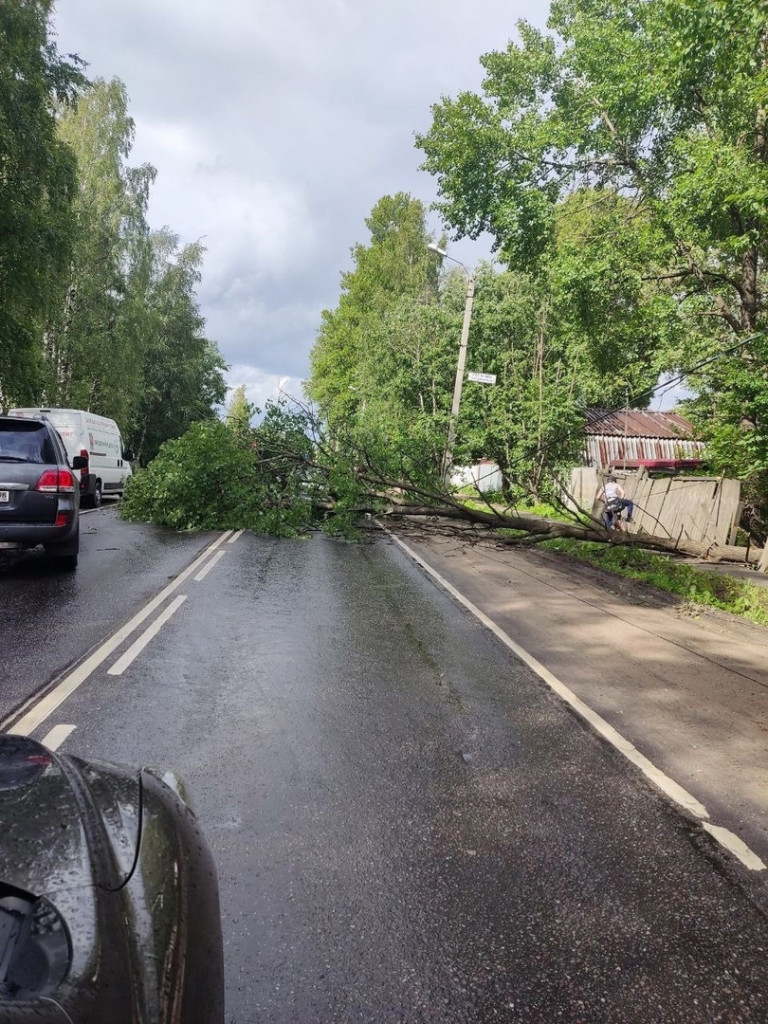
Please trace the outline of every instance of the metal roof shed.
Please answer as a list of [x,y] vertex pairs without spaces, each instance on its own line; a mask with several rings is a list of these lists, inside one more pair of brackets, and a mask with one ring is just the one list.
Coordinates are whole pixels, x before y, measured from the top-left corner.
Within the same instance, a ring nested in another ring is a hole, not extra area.
[[622,461],[695,459],[700,458],[705,444],[695,439],[693,425],[679,414],[672,412],[652,412],[645,410],[613,410],[593,408],[587,410],[585,429],[585,464],[601,470],[606,469],[613,463]]

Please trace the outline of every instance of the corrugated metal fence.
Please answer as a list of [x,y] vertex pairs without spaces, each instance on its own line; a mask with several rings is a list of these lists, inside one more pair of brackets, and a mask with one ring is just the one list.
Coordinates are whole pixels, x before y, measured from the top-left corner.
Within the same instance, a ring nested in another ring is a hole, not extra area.
[[600,468],[607,467],[615,461],[650,459],[682,459],[701,458],[704,445],[700,442],[678,438],[674,439],[631,436],[594,435],[586,437],[586,460],[589,466]]
[[[673,476],[665,478],[650,478],[644,469],[635,474],[615,474],[618,481],[635,505],[633,521],[628,527],[631,532],[641,532],[669,539],[712,542],[722,545],[732,543],[731,536],[741,514],[739,481],[723,478]],[[592,467],[580,467],[572,470],[570,484],[571,505],[575,504],[587,511],[598,514],[601,507],[595,500],[607,476]]]

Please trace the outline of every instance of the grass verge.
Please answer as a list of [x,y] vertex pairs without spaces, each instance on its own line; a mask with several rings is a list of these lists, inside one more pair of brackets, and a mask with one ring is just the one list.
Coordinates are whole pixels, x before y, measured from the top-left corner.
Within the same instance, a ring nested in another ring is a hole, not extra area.
[[[753,584],[747,580],[685,564],[662,554],[655,554],[645,550],[594,542],[584,542],[569,538],[557,538],[540,544],[543,549],[561,552],[624,577],[640,581],[681,597],[693,603],[718,608],[762,625],[768,625],[768,588]],[[539,505],[520,506],[511,512],[534,514],[564,521],[572,521],[559,509],[543,503]],[[526,532],[502,528],[496,531],[500,536],[523,537]],[[466,502],[477,508],[484,508],[483,503],[476,501]]]
[[619,575],[646,583],[696,603],[721,609],[763,625],[768,625],[768,587],[762,587],[739,578],[677,562],[667,557],[636,548],[619,547],[595,542],[581,542],[565,537],[542,542],[541,548],[562,552]]
[[475,496],[460,495],[464,504],[471,509],[485,512],[489,511],[489,502],[499,512],[512,516],[516,515],[523,516],[527,515],[542,516],[548,518],[570,523],[574,522],[574,518],[566,513],[560,508],[546,503],[532,504],[507,505],[500,496],[487,495],[487,502],[480,499]]

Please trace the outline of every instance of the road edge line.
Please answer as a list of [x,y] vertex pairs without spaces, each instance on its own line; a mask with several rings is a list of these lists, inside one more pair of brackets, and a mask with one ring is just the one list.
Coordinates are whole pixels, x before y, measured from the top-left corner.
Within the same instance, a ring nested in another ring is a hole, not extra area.
[[515,641],[488,616],[439,573],[423,558],[377,519],[378,526],[441,586],[495,635],[553,691],[610,744],[632,763],[660,790],[675,803],[696,818],[711,836],[750,870],[766,870],[766,865],[746,844],[731,832],[708,821],[709,815],[704,805],[655,765],[601,716],[594,711],[548,669]]

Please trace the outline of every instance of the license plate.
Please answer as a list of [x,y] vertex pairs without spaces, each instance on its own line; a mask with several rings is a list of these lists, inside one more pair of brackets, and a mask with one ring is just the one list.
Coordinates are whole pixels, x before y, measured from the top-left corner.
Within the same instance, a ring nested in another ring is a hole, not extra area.
[[6,490],[0,490],[0,503],[8,503],[10,500],[10,491]]

